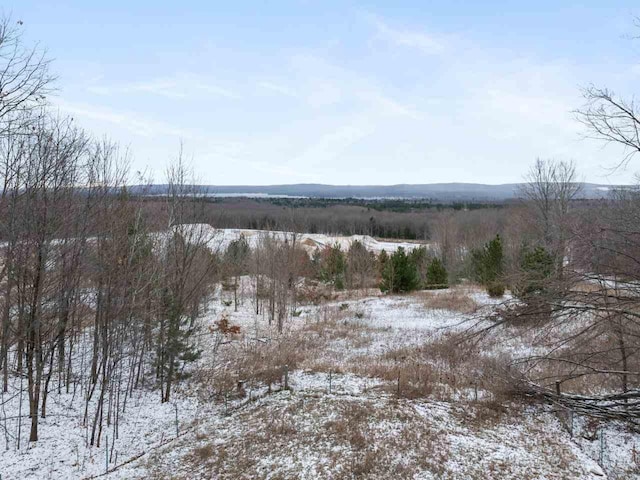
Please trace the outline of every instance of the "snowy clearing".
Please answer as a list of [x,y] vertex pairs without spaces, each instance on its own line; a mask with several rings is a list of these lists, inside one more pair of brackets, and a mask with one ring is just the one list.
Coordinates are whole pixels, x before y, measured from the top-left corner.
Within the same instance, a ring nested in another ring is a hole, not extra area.
[[189,235],[201,238],[206,235],[208,247],[217,252],[223,252],[231,243],[243,236],[251,248],[256,248],[264,237],[282,241],[292,241],[294,237],[307,252],[312,253],[317,249],[339,245],[343,251],[347,251],[352,243],[356,241],[361,242],[366,249],[374,253],[378,254],[384,250],[388,253],[392,253],[401,247],[408,251],[421,246],[431,248],[429,243],[383,240],[379,240],[367,235],[337,236],[321,234],[299,233],[281,231],[242,229],[218,229],[206,224],[186,224],[174,228],[177,230],[184,229]]
[[[551,479],[640,478],[637,455],[640,437],[617,425],[595,426],[581,418],[574,418],[573,438],[550,406],[499,401],[483,383],[473,383],[474,369],[456,379],[446,378],[450,367],[446,342],[450,333],[468,328],[475,321],[473,312],[441,307],[467,297],[475,311],[492,308],[497,301],[471,286],[403,296],[368,296],[298,306],[298,312],[287,324],[286,331],[280,337],[262,314],[257,316],[248,295],[234,312],[229,293],[219,288],[201,322],[199,345],[204,352],[194,369],[194,377],[181,383],[170,403],[161,404],[156,390],[136,389],[120,415],[118,429],[106,426],[101,447],[88,447],[89,423],[83,424],[84,402],[80,391],[58,394],[54,383],[46,417],[41,422],[41,439],[34,445],[29,445],[24,401],[21,407],[15,378],[9,393],[1,396],[0,418],[7,448],[0,457],[2,479],[50,479],[89,478],[109,472],[105,478],[358,478],[476,478]],[[412,385],[410,376],[395,379],[397,359],[433,348],[442,350],[431,362],[427,399]],[[524,338],[505,331],[482,356],[487,361],[529,346]],[[208,328],[223,316],[243,332],[214,349],[215,339]],[[245,364],[252,351],[260,363],[276,366],[276,377],[271,394],[261,376],[244,375],[257,367]],[[230,395],[221,398],[213,393],[220,386],[211,383],[213,377],[228,378]],[[289,390],[283,390],[281,365],[290,362],[291,368],[287,373]],[[23,416],[20,451],[15,446],[20,408]],[[241,377],[244,382],[241,393],[235,385]]]

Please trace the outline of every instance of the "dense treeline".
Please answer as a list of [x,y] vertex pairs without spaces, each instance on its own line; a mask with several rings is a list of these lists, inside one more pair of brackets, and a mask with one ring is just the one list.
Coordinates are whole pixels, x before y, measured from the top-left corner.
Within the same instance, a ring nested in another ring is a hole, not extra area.
[[[370,235],[374,237],[429,241],[435,239],[438,224],[450,218],[462,225],[467,224],[473,228],[487,221],[498,228],[505,223],[499,220],[520,208],[517,202],[507,205],[486,205],[476,208],[459,208],[455,206],[439,205],[433,208],[413,208],[414,201],[393,200],[391,206],[383,202],[379,205],[362,205],[358,202],[352,203],[341,200],[329,200],[311,199],[300,202],[287,200],[283,203],[274,199],[238,199],[234,198],[222,199],[199,198],[192,201],[198,204],[194,209],[194,221],[210,223],[222,228],[266,229],[287,228],[312,233],[322,233],[334,235]],[[142,208],[157,220],[158,229],[164,222],[166,215],[163,201],[155,197],[136,197]]]
[[271,199],[256,199],[257,201],[262,202],[272,203],[276,205],[295,208],[306,207],[325,208],[336,205],[350,205],[359,206],[378,211],[409,212],[414,212],[434,209],[437,210],[472,210],[490,208],[502,208],[511,202],[453,202],[445,203],[430,199],[417,199],[389,198],[371,199],[349,198],[338,199],[328,198],[280,198],[276,197]]
[[[313,233],[322,233],[334,235],[370,235],[376,237],[428,241],[434,241],[437,236],[436,231],[443,222],[451,221],[460,228],[479,229],[478,225],[489,221],[489,226],[481,241],[487,241],[493,233],[503,233],[505,225],[513,221],[520,222],[524,204],[521,198],[500,203],[440,203],[427,200],[403,199],[382,199],[378,200],[303,198],[220,198],[204,196],[193,200],[199,206],[194,209],[195,221],[207,222],[223,228],[261,229],[286,228]],[[138,196],[134,199],[144,204],[143,208],[157,218],[159,227],[165,223],[163,219],[164,202],[157,196]],[[573,210],[580,211],[595,208],[604,203],[606,199],[590,200],[575,198],[571,200]]]

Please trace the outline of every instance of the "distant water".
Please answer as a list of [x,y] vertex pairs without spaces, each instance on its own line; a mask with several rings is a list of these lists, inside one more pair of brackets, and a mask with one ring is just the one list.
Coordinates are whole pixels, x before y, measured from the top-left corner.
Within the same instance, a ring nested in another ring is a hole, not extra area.
[[[257,193],[192,193],[187,196],[202,197],[231,198],[231,197],[254,198],[290,198],[295,199],[310,198],[306,196],[293,195],[279,194]],[[161,193],[157,194],[148,194],[144,196],[153,197],[157,196],[162,197],[166,196],[166,193]]]

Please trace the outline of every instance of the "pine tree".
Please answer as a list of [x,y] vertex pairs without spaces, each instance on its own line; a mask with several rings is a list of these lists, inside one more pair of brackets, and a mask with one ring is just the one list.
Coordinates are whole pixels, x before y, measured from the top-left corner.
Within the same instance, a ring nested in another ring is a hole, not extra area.
[[525,296],[534,293],[539,293],[545,291],[545,284],[552,275],[554,271],[554,264],[555,266],[554,256],[542,246],[537,246],[532,250],[526,247],[523,249],[520,256],[520,264],[521,278],[518,283],[516,292],[518,296]]
[[439,258],[435,257],[431,260],[427,270],[426,284],[427,288],[444,288],[448,287],[448,275],[445,267],[442,261]]
[[473,278],[479,283],[485,286],[491,296],[501,296],[504,292],[505,288],[503,282],[504,260],[502,242],[500,236],[496,234],[496,237],[480,248],[472,251],[471,256],[471,266]]
[[426,285],[429,283],[428,276],[428,270],[431,263],[432,259],[424,246],[413,248],[409,254],[410,259],[416,266],[420,281],[420,285]]
[[407,292],[417,289],[420,285],[419,277],[415,263],[411,259],[405,252],[404,248],[400,247],[389,259],[385,265],[382,274],[382,281],[380,287],[382,291],[394,293]]
[[385,250],[382,250],[378,256],[377,258],[378,264],[378,272],[380,276],[382,276],[387,264],[389,260],[389,256]]
[[322,251],[320,259],[320,278],[324,281],[333,284],[336,289],[343,289],[345,284],[346,259],[341,247],[337,244],[326,248]]

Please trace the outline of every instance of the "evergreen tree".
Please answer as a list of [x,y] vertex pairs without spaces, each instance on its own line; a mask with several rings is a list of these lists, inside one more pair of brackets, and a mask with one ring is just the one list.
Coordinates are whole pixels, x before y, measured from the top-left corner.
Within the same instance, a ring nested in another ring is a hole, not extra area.
[[313,252],[311,258],[311,265],[316,279],[321,279],[322,263],[322,253],[320,249],[316,248]]
[[194,337],[198,327],[193,314],[194,308],[205,300],[207,291],[212,280],[211,275],[213,264],[213,258],[205,243],[193,244],[186,239],[198,240],[202,238],[181,226],[181,235],[175,232],[164,253],[165,273],[159,281],[160,320],[157,331],[158,339],[157,370],[162,392],[162,402],[169,402],[171,389],[174,381],[184,376],[184,368],[186,364],[199,358],[200,352]]
[[496,234],[496,237],[480,248],[472,251],[471,256],[471,263],[472,275],[475,280],[486,287],[488,292],[492,296],[503,296],[505,288],[503,282],[504,260],[502,242],[500,236]]
[[448,285],[448,275],[445,267],[442,261],[438,258],[434,257],[431,261],[428,267],[427,272],[426,284],[427,288],[446,288]]
[[338,289],[343,289],[345,284],[345,273],[347,265],[344,253],[338,243],[334,245],[326,248],[322,251],[320,259],[320,277],[324,282],[332,283]]
[[501,280],[504,268],[504,259],[502,242],[500,236],[496,235],[497,236],[487,244],[486,251],[486,274],[490,282]]
[[389,260],[389,256],[385,250],[382,250],[378,256],[377,261],[378,259],[378,272],[380,276],[382,276],[387,264]]
[[234,305],[235,312],[238,310],[238,282],[239,276],[245,272],[247,263],[250,253],[250,248],[244,234],[240,234],[239,238],[230,242],[225,252],[224,258],[227,274],[233,277]]
[[408,292],[419,288],[420,283],[416,265],[405,252],[404,248],[399,247],[395,253],[386,262],[382,274],[382,281],[380,287],[382,291],[391,293]]
[[501,280],[503,273],[503,263],[504,265],[502,242],[500,236],[496,234],[496,237],[480,248],[472,251],[471,256],[471,266],[473,278],[479,283],[486,286],[490,284]]
[[415,248],[408,254],[411,260],[415,265],[417,270],[421,285],[425,285],[429,283],[428,276],[428,270],[431,263],[432,259],[427,251],[426,247],[421,246],[416,248]]
[[244,261],[248,258],[250,252],[250,248],[245,236],[241,233],[238,239],[231,241],[225,252],[225,260],[231,264],[236,265],[242,265]]
[[533,249],[523,248],[520,258],[520,265],[521,277],[518,283],[516,292],[518,296],[525,296],[534,293],[539,293],[545,290],[545,283],[553,276],[555,262],[553,255],[542,246],[537,246]]

